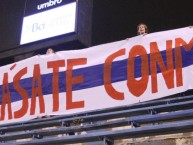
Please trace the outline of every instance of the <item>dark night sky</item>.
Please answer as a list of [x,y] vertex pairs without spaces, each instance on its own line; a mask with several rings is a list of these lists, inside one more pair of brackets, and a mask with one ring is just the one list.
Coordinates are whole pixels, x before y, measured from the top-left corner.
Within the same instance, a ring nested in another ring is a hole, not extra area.
[[93,18],[94,24],[94,44],[96,44],[110,41],[114,41],[128,37],[136,36],[136,27],[139,23],[144,22],[149,26],[150,32],[162,31],[172,29],[189,26],[189,25],[193,25],[193,17],[192,0],[179,1],[173,0],[118,0],[120,1],[114,0],[94,0],[94,14]]
[[20,38],[20,34],[21,30],[22,20],[24,8],[24,0],[1,0],[0,7],[0,19],[1,17],[0,26],[0,50],[5,49],[12,48],[17,46]]
[[[116,41],[127,38],[127,37],[131,37],[136,35],[136,27],[138,23],[144,22],[149,26],[150,32],[154,32],[161,31],[183,27],[193,25],[193,17],[192,0],[176,1],[178,0],[93,0],[93,5],[92,28],[92,45],[96,45],[109,42]],[[11,48],[15,48],[19,45],[22,20],[25,2],[25,0],[1,0],[0,7],[0,19],[1,17],[0,26],[0,51],[7,50]]]

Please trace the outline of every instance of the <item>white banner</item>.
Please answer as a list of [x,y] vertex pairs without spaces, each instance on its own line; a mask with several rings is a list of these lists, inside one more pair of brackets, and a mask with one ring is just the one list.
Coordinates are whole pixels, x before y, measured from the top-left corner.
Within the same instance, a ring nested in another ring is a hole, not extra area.
[[138,36],[120,41],[96,46],[80,50],[64,51],[57,52],[54,54],[37,56],[12,64],[4,66],[0,68],[0,91],[0,124],[29,120],[38,116],[51,115],[68,114],[105,108],[127,105],[150,100],[156,99],[188,90],[193,88],[193,55],[193,29],[187,27],[179,29]]

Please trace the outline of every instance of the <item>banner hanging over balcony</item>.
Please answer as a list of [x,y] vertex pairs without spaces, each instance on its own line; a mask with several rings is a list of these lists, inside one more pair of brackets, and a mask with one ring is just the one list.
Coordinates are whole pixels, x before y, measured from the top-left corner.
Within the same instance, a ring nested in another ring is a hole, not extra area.
[[120,41],[109,43],[88,48],[81,50],[61,51],[54,54],[37,56],[12,64],[0,67],[0,124],[29,120],[38,117],[36,116],[52,115],[69,114],[99,109],[128,105],[140,102],[156,99],[185,91],[193,88],[193,28],[188,27],[179,29],[149,34],[142,36],[138,36]]

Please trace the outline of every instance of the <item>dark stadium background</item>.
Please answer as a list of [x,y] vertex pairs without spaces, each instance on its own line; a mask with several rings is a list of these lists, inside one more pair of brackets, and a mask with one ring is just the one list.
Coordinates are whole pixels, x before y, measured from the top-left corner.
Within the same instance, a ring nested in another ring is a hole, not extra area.
[[[78,49],[100,44],[105,43],[116,41],[124,39],[128,37],[132,37],[136,35],[136,25],[142,22],[145,23],[149,26],[150,32],[164,31],[166,30],[179,28],[188,26],[193,24],[193,19],[192,0],[177,1],[175,0],[89,0],[92,1],[92,13],[90,22],[91,22],[90,36],[89,43],[85,45],[70,43],[66,44],[66,42],[58,44],[54,44],[54,47],[59,50]],[[0,65],[3,65],[14,62],[16,60],[24,59],[32,55],[27,53],[23,53],[23,49],[31,49],[32,45],[35,47],[39,45],[38,43],[29,44],[27,47],[21,49],[19,44],[20,40],[21,26],[24,12],[25,0],[1,0],[0,3]],[[35,50],[32,54],[42,53],[41,51]],[[78,0],[81,1],[87,1],[85,0]]]

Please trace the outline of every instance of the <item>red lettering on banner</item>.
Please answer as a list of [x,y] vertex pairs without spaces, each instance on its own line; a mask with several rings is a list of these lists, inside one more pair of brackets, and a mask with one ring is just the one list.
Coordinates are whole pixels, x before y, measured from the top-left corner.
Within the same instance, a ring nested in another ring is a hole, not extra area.
[[84,101],[81,101],[73,102],[72,93],[72,86],[73,84],[82,83],[84,79],[83,80],[83,76],[81,76],[73,77],[73,66],[79,65],[83,65],[87,63],[87,59],[85,58],[80,58],[78,59],[68,59],[67,62],[66,79],[66,109],[69,110],[69,109],[82,108],[84,107]]
[[176,73],[176,77],[177,87],[182,86],[183,86],[183,80],[182,76],[183,78],[182,71],[182,55],[180,46],[184,46],[182,47],[187,51],[191,50],[193,46],[193,37],[188,44],[181,38],[176,38],[175,41],[175,59]]
[[[193,47],[193,37],[188,43],[181,38],[176,38],[175,40],[174,57],[172,51],[172,40],[166,40],[166,60],[164,60],[161,52],[159,49],[157,42],[150,42],[150,58],[148,61],[148,55],[144,46],[140,45],[136,45],[131,48],[128,55],[127,72],[127,88],[131,94],[137,97],[141,96],[147,89],[149,81],[149,77],[151,77],[151,92],[154,93],[158,92],[159,88],[157,75],[159,66],[165,84],[168,89],[174,88],[174,84],[176,78],[176,80],[176,87],[183,86],[182,61],[182,48],[186,51],[190,51]],[[36,110],[36,104],[38,99],[39,103],[40,113],[45,113],[45,105],[43,93],[42,88],[42,82],[40,66],[39,64],[35,64],[34,67],[31,88],[32,91],[31,96],[31,106],[29,105],[28,98],[29,94],[20,84],[22,77],[28,73],[27,66],[17,72],[13,77],[13,86],[15,90],[21,97],[21,105],[19,109],[12,112],[11,96],[10,90],[13,90],[9,86],[9,81],[10,79],[8,73],[4,73],[3,77],[2,86],[2,98],[0,108],[0,121],[7,119],[10,120],[14,118],[16,119],[24,117],[30,108],[30,115],[34,115]],[[87,64],[87,58],[78,58],[76,59],[68,59],[65,65],[65,60],[56,60],[47,62],[47,68],[53,70],[52,79],[52,87],[53,107],[52,111],[55,112],[59,111],[59,91],[59,69],[67,65],[66,76],[66,110],[74,109],[79,108],[83,108],[85,104],[84,100],[73,101],[73,85],[82,83],[84,80],[84,76],[73,76],[73,66],[83,65]],[[112,73],[113,62],[120,56],[124,56],[126,52],[126,48],[122,48],[108,56],[105,61],[104,66],[104,87],[108,95],[112,98],[116,100],[124,100],[124,92],[121,92],[113,87],[111,75]],[[135,61],[138,56],[141,60],[141,77],[137,79],[135,76]],[[13,64],[10,69],[11,71],[16,68],[16,64]],[[176,71],[176,77],[174,79],[174,71]],[[175,65],[176,69],[174,69],[174,59],[175,61]]]
[[2,90],[2,99],[1,112],[1,116],[0,120],[4,120],[5,116],[5,108],[7,104],[8,110],[8,118],[9,120],[12,119],[12,114],[11,99],[9,87],[8,78],[8,73],[4,73],[3,81]]
[[158,91],[157,82],[157,65],[159,65],[159,67],[163,76],[163,77],[168,89],[174,88],[174,68],[173,64],[172,47],[172,42],[173,41],[169,40],[167,41],[166,42],[166,56],[167,62],[166,60],[167,67],[164,63],[161,53],[158,48],[157,43],[155,42],[150,43],[150,63],[151,73],[152,89],[152,93],[156,93]]
[[19,93],[22,98],[22,107],[18,110],[14,112],[14,118],[20,118],[24,116],[27,112],[28,108],[28,94],[26,90],[20,86],[20,81],[22,76],[24,76],[27,72],[27,67],[25,67],[16,74],[13,79],[13,83],[15,90]]
[[60,67],[64,67],[65,65],[65,61],[63,60],[58,60],[56,61],[52,61],[47,63],[48,68],[53,68],[53,73],[52,82],[52,86],[53,102],[53,112],[55,112],[59,110],[59,82],[58,84],[59,80],[58,82],[59,74],[59,69]]
[[38,96],[39,100],[40,113],[44,113],[45,111],[45,105],[43,95],[42,88],[42,84],[41,77],[40,68],[39,64],[35,64],[34,67],[32,82],[32,89],[31,104],[30,115],[34,115],[35,114],[36,104],[36,99]]
[[[127,70],[128,75],[127,76],[127,84],[128,88],[133,95],[138,97],[144,93],[147,88],[148,81],[149,77],[148,62],[148,56],[146,51],[144,47],[140,45],[136,45],[132,47],[129,53],[129,56]],[[135,69],[134,71],[135,59],[137,57],[141,57],[141,76],[140,80],[136,80],[134,75]]]
[[104,70],[104,85],[105,89],[109,96],[111,96],[113,99],[118,100],[124,100],[124,93],[116,91],[114,87],[112,86],[111,79],[111,73],[112,63],[114,59],[120,56],[125,54],[125,49],[122,49],[114,53],[107,57],[106,61],[105,59]]

